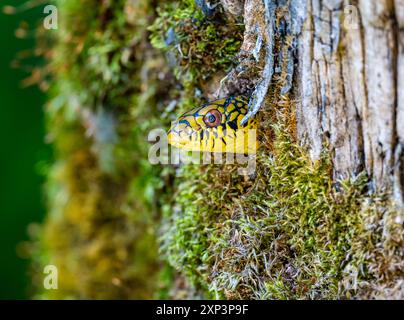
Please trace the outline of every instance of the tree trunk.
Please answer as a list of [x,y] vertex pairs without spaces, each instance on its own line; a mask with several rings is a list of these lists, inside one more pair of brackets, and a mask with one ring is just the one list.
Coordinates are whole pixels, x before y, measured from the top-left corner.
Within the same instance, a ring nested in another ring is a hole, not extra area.
[[[283,10],[289,25],[290,34],[294,37],[296,63],[292,93],[297,102],[297,130],[300,143],[308,147],[312,160],[319,159],[324,146],[327,145],[332,158],[334,180],[346,179],[355,176],[365,169],[371,180],[370,191],[394,192],[398,204],[403,204],[403,181],[404,101],[404,54],[403,49],[404,1],[400,0],[367,1],[319,0],[291,0],[289,1],[276,1],[277,10]],[[268,11],[275,1],[245,0],[245,16],[247,35],[255,33],[256,25],[265,24],[258,32],[270,50],[274,37],[268,31],[274,24],[266,16],[263,23],[258,12]],[[252,40],[247,36],[244,43],[244,49],[252,51],[256,38]],[[264,76],[273,77],[270,73]]]
[[[43,227],[35,233],[33,270],[41,298],[201,298],[271,299],[404,298],[403,280],[404,104],[404,0],[221,0],[221,6],[210,6],[212,1],[177,0],[169,4],[160,0],[86,1],[86,11],[80,1],[54,0],[60,13],[60,32],[54,33],[52,50],[44,50],[51,60],[44,74],[52,73],[53,81],[48,109],[49,139],[55,146],[55,164],[50,168],[47,187],[48,217]],[[148,134],[157,127],[168,129],[171,121],[210,98],[228,96],[232,94],[251,94],[249,115],[259,114],[259,138],[262,143],[257,155],[255,175],[239,176],[237,165],[177,165],[155,166],[148,158]],[[52,291],[42,289],[43,268],[50,263],[59,269],[60,289]]]

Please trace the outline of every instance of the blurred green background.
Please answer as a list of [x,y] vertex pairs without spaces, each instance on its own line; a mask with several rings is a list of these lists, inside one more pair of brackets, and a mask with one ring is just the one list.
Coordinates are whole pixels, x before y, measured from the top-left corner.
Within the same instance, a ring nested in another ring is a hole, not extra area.
[[[31,31],[42,16],[42,6],[12,15],[6,15],[0,12],[0,74],[1,78],[0,93],[0,122],[1,151],[0,166],[1,170],[0,191],[0,213],[1,217],[0,226],[0,299],[20,299],[29,298],[30,278],[28,274],[28,262],[17,255],[17,245],[27,239],[27,226],[32,222],[40,222],[43,218],[45,211],[41,191],[43,181],[38,168],[49,159],[49,149],[44,143],[44,116],[42,111],[46,96],[35,86],[27,88],[22,88],[21,81],[30,74],[23,68],[16,69],[11,67],[11,63],[18,52],[35,47],[35,40],[31,34],[25,39],[16,39],[15,31],[22,21],[28,21]],[[37,59],[30,58],[24,63],[31,68],[41,62]],[[0,7],[9,4],[15,6],[25,1],[2,1]]]

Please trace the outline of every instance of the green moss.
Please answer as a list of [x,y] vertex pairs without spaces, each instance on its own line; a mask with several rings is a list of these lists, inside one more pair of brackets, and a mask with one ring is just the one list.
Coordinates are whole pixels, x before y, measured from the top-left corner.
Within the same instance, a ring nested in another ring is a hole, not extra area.
[[223,18],[212,20],[207,19],[196,5],[194,0],[182,0],[159,7],[157,11],[159,16],[149,29],[152,33],[150,39],[154,47],[166,53],[168,62],[172,67],[176,77],[184,87],[187,96],[195,96],[195,87],[201,88],[209,82],[215,74],[219,73],[223,76],[227,72],[235,65],[235,57],[240,47],[243,30],[243,26]]
[[242,299],[329,299],[356,297],[374,297],[384,292],[383,286],[396,286],[402,274],[399,268],[399,250],[403,243],[403,234],[398,217],[403,215],[385,200],[366,194],[367,178],[362,174],[352,181],[341,181],[337,192],[330,177],[331,164],[325,155],[316,163],[311,162],[302,148],[296,145],[286,125],[281,111],[267,136],[273,136],[271,151],[263,149],[257,158],[257,170],[255,180],[246,180],[237,174],[233,167],[182,168],[185,172],[179,176],[182,182],[178,185],[177,206],[170,221],[171,227],[162,239],[170,263],[188,277],[195,285],[204,290],[206,297],[221,297]]
[[[270,299],[330,299],[359,296],[359,288],[369,286],[368,282],[376,283],[385,281],[384,267],[389,266],[389,279],[399,280],[401,273],[396,265],[399,259],[393,257],[399,251],[402,232],[396,222],[389,218],[389,223],[369,231],[365,231],[369,219],[378,225],[382,224],[387,214],[380,212],[388,203],[370,197],[365,193],[367,180],[363,174],[353,181],[341,183],[342,191],[338,192],[333,188],[329,174],[330,162],[325,158],[314,164],[309,161],[304,151],[292,142],[284,126],[272,125],[275,137],[273,154],[264,151],[259,155],[256,180],[248,181],[234,173],[234,168],[212,167],[202,169],[203,174],[196,168],[184,168],[177,197],[177,207],[169,223],[171,227],[163,238],[165,251],[171,264],[188,277],[195,285],[204,290],[207,297]],[[346,283],[350,268],[356,270],[357,291]],[[384,266],[372,257],[390,255]],[[383,291],[375,288],[366,294],[371,297]],[[387,227],[390,231],[387,237],[383,236],[382,229]],[[385,241],[394,237],[397,242]]]
[[[161,168],[151,166],[147,161],[148,144],[146,138],[149,130],[165,121],[159,117],[166,98],[166,87],[157,85],[158,78],[165,70],[163,57],[155,52],[148,43],[147,20],[153,17],[154,12],[148,1],[140,1],[135,4],[124,1],[108,2],[101,4],[97,1],[55,1],[59,10],[61,23],[56,38],[52,39],[49,67],[52,72],[53,84],[47,109],[49,139],[53,144],[55,152],[55,162],[49,173],[46,191],[48,206],[48,215],[45,224],[35,236],[32,247],[33,265],[33,274],[36,278],[38,298],[80,298],[105,299],[152,298],[158,288],[158,275],[161,265],[157,255],[156,230],[160,213],[158,190],[163,187],[159,177]],[[54,264],[59,270],[59,290],[42,290],[42,270],[46,264]],[[142,19],[133,18],[133,11],[140,13]]]

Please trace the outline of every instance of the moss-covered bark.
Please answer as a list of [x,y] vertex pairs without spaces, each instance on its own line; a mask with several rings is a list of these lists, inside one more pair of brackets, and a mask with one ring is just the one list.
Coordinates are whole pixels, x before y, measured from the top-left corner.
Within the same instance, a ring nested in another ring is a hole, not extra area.
[[[45,298],[177,298],[314,299],[402,297],[403,257],[403,214],[390,197],[389,189],[380,188],[378,194],[369,192],[369,172],[354,170],[339,181],[340,159],[335,151],[336,140],[321,139],[303,146],[304,128],[309,124],[299,82],[307,76],[302,69],[311,57],[304,56],[304,37],[301,32],[308,8],[294,1],[246,1],[243,18],[237,15],[244,1],[225,1],[213,11],[199,7],[191,0],[168,3],[147,0],[106,2],[73,0],[56,2],[62,24],[53,41],[49,63],[54,82],[47,107],[49,138],[55,148],[55,162],[49,173],[46,189],[49,211],[47,220],[35,237],[32,248],[34,275],[40,275],[44,265],[53,264],[59,268],[59,289],[55,291],[40,290],[41,276],[37,278],[39,296]],[[208,165],[152,166],[147,158],[149,130],[158,127],[166,128],[181,113],[210,98],[235,93],[251,94],[251,107],[260,106],[259,149],[256,174],[244,177],[237,173],[238,165]],[[313,149],[319,143],[320,153],[313,158]]]

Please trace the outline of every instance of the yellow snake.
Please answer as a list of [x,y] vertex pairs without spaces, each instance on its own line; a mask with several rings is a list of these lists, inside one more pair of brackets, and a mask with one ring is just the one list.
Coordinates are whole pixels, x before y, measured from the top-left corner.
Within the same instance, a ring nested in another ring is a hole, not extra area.
[[248,122],[242,127],[240,123],[248,111],[248,97],[240,96],[232,97],[212,101],[202,106],[186,112],[179,117],[172,125],[168,133],[168,142],[172,145],[183,150],[224,153],[234,153],[255,154],[257,149],[256,133],[257,123],[254,118],[248,120]]

